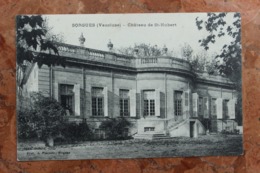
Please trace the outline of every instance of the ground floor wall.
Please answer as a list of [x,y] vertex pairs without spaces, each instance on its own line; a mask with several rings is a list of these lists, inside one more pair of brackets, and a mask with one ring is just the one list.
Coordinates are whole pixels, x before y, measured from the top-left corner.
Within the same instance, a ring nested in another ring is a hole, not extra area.
[[[93,89],[100,89],[102,90],[97,97],[103,97],[102,102],[103,112],[100,116],[115,117],[120,116],[120,91],[128,91],[127,96],[129,100],[128,116],[141,118],[145,116],[150,116],[150,112],[145,113],[144,104],[144,97],[149,97],[148,100],[154,100],[155,111],[153,115],[159,118],[168,119],[172,118],[183,119],[190,117],[195,117],[225,119],[235,119],[235,115],[234,106],[236,101],[234,91],[230,89],[226,89],[216,86],[211,86],[204,84],[198,84],[185,76],[163,73],[145,73],[135,74],[102,70],[104,71],[99,70],[71,67],[62,68],[62,67],[50,69],[47,67],[43,67],[38,71],[39,87],[39,91],[47,93],[59,101],[61,101],[61,85],[72,85],[73,98],[72,99],[72,113],[76,116],[84,116],[85,118],[95,116],[93,112],[93,92],[97,91]],[[149,91],[155,92],[153,96],[146,96]],[[227,104],[224,111],[223,102]]]
[[238,126],[236,121],[232,120],[211,120],[211,132],[224,132],[222,133],[229,132],[235,132],[237,128],[237,126]]
[[176,137],[180,136],[189,137],[195,138],[201,135],[205,135],[206,134],[206,130],[202,123],[197,119],[188,119],[178,124],[174,127],[170,129],[169,130],[169,135],[172,137]]
[[[130,73],[106,70],[88,69],[84,67],[80,68],[71,66],[64,68],[52,68],[44,67],[38,71],[39,87],[39,91],[48,91],[50,96],[56,99],[63,104],[69,109],[68,114],[69,118],[75,116],[75,120],[84,119],[93,122],[98,126],[103,118],[108,118],[125,117],[133,120],[140,119],[140,123],[134,123],[136,128],[131,128],[131,135],[135,132],[141,133],[150,131],[155,127],[157,132],[165,132],[166,129],[164,123],[168,120],[173,120],[177,122],[191,118],[218,120],[211,122],[211,131],[221,131],[225,129],[234,129],[235,125],[231,125],[235,118],[235,96],[233,90],[201,83],[194,83],[195,81],[185,76],[173,74],[153,72],[145,73]],[[208,126],[203,125],[209,130]]]

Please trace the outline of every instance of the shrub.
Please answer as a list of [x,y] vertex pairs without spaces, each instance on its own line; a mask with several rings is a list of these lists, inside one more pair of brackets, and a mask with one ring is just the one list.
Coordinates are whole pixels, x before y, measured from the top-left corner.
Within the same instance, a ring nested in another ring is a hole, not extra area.
[[86,122],[83,122],[78,124],[74,122],[72,123],[65,123],[63,126],[61,134],[65,139],[65,141],[72,143],[80,141],[85,141],[94,139],[93,138],[93,134]]
[[18,121],[17,125],[18,131],[17,136],[18,134],[18,139],[29,139],[38,138],[37,131],[35,129],[35,124],[33,119],[34,113],[32,110],[28,109],[23,109],[25,110],[19,110],[17,113],[17,121]]
[[21,109],[16,113],[18,113],[17,117],[18,123],[18,135],[19,139],[36,139],[34,138],[40,139],[46,141],[48,146],[48,140],[54,140],[60,143],[65,142],[71,142],[91,140],[93,139],[93,134],[88,125],[85,121],[79,124],[75,123],[70,123],[65,116],[66,114],[65,110],[59,102],[54,99],[45,96],[40,93],[33,93],[31,97],[32,101],[31,108],[25,108]]
[[53,137],[60,134],[61,130],[62,124],[64,124],[66,120],[64,117],[65,113],[65,109],[63,108],[61,104],[54,99],[45,96],[40,93],[33,93],[31,96],[32,100],[32,104],[31,108],[26,109],[22,109],[18,111],[18,137],[21,139],[25,139],[37,137],[45,140],[49,137]]
[[117,118],[110,118],[105,121],[102,122],[100,126],[100,128],[105,130],[106,131],[106,135],[108,139],[114,139],[112,140],[119,139],[128,139],[129,137],[129,136],[125,134],[125,130],[130,127],[132,125],[130,121],[125,118],[121,117]]
[[221,131],[221,134],[234,135],[239,134],[239,130],[235,129],[233,131],[229,131],[224,129]]

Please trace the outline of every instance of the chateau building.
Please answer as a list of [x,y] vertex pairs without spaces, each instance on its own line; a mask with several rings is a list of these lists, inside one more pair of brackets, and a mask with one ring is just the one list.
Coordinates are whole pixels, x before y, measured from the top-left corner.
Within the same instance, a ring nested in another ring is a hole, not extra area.
[[110,41],[108,45],[110,51],[104,51],[87,48],[83,46],[84,40],[81,40],[81,46],[77,46],[61,43],[56,43],[61,58],[66,58],[66,67],[56,66],[49,67],[44,64],[40,69],[37,65],[33,64],[26,70],[24,82],[26,92],[29,94],[34,91],[43,93],[58,100],[66,109],[69,120],[79,122],[85,119],[87,123],[95,124],[96,134],[101,136],[105,134],[104,130],[99,128],[100,123],[108,118],[123,117],[129,119],[133,125],[130,129],[124,129],[126,134],[131,135],[135,138],[145,138],[149,139],[182,136],[196,137],[210,132],[215,133],[223,131],[221,130],[233,131],[237,125],[235,117],[236,92],[234,89],[234,84],[228,79],[220,76],[210,75],[206,73],[197,73],[192,70],[191,66],[187,61],[165,55],[152,57],[127,56],[112,52],[113,45]]

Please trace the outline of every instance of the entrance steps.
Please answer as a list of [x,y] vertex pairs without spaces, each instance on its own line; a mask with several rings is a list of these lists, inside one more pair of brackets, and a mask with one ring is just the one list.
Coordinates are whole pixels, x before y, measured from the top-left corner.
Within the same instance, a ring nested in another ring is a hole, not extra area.
[[[145,139],[149,140],[164,139],[170,139],[174,137],[184,136],[187,137],[197,137],[206,133],[205,128],[201,122],[196,118],[188,117],[190,118],[182,119],[173,119],[175,118],[165,120],[155,119],[143,119],[138,121],[138,125],[139,133],[136,134],[132,137],[135,139]],[[152,131],[151,127],[153,127]]]
[[144,139],[149,140],[164,139],[171,139],[171,137],[163,133],[156,133],[154,134],[137,134],[133,136],[135,140],[136,139]]

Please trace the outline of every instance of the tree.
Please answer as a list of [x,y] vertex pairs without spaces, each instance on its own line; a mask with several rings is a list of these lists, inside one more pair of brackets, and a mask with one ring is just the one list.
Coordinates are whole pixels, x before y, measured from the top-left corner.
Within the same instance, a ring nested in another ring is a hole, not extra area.
[[215,68],[218,66],[218,62],[214,59],[210,60],[212,61],[206,61],[206,65],[205,63],[206,70],[209,75],[219,75],[219,71]]
[[[239,13],[230,13],[232,14],[224,13],[207,13],[207,20],[203,20],[196,17],[196,24],[199,30],[204,30],[208,32],[207,37],[199,40],[200,45],[206,50],[210,49],[211,45],[215,44],[216,40],[219,38],[226,36],[230,38],[232,42],[224,44],[222,48],[220,53],[216,55],[215,59],[217,60],[216,68],[218,69],[220,74],[227,76],[231,81],[233,81],[238,94],[237,95],[238,101],[237,99],[236,111],[237,119],[239,124],[242,124],[242,99],[241,94],[242,90],[241,85],[241,44],[241,18]],[[233,22],[231,23],[228,22],[229,18],[233,18]]]
[[216,41],[216,39],[221,37],[228,36],[232,38],[232,40],[229,45],[228,43],[224,44],[220,53],[220,54],[216,55],[216,58],[219,58],[224,62],[220,64],[219,63],[218,68],[220,73],[230,77],[234,74],[241,74],[241,34],[240,36],[241,30],[241,21],[240,14],[238,13],[234,13],[233,17],[234,21],[233,23],[228,25],[225,19],[227,15],[227,13],[208,13],[207,15],[208,19],[204,21],[198,19],[200,18],[196,18],[196,23],[199,30],[201,30],[205,29],[209,33],[207,37],[202,39],[203,40],[199,40],[201,46],[206,50],[210,49],[210,44],[214,44]]
[[50,139],[56,136],[61,134],[63,126],[67,121],[66,122],[65,114],[65,110],[59,102],[54,99],[45,96],[40,93],[34,93],[31,95],[32,103],[31,101],[32,106],[25,109],[20,109],[18,112],[18,137],[22,139],[33,138],[37,137],[46,140]]
[[23,84],[22,82],[23,76],[25,69],[29,64],[33,63],[37,63],[40,68],[44,64],[49,66],[54,65],[60,65],[65,66],[65,60],[59,56],[58,49],[54,45],[51,38],[57,39],[57,37],[51,37],[48,32],[51,29],[47,26],[46,21],[41,15],[31,15],[29,16],[17,16],[16,21],[17,25],[16,29],[17,53],[17,81],[20,88]]
[[168,49],[165,47],[161,48],[156,45],[153,46],[149,44],[143,43],[139,43],[141,44],[137,44],[133,47],[123,47],[117,50],[120,53],[126,55],[132,56],[136,55],[140,57],[148,57],[161,56],[167,52],[167,49],[165,53],[165,48]]
[[198,72],[203,72],[205,69],[206,60],[207,56],[206,52],[202,51],[204,52],[199,52],[194,55],[189,61],[193,70],[193,71]]
[[181,54],[182,58],[188,61],[191,61],[191,59],[193,55],[193,50],[191,46],[187,43],[184,43],[184,44],[181,49]]
[[207,72],[210,75],[219,75],[219,73],[216,67],[218,64],[218,63],[215,58],[216,54],[215,56],[214,54],[210,56],[206,53],[208,52],[201,51],[203,52],[199,52],[194,55],[191,60],[189,60],[190,63],[192,67],[193,71],[203,73],[203,72]]

